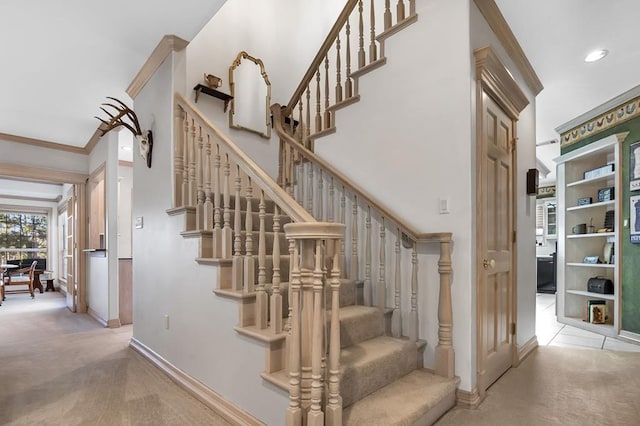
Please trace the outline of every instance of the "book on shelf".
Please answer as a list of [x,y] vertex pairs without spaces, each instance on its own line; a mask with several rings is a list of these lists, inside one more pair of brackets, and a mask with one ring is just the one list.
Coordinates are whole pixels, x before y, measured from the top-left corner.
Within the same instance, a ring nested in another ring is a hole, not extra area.
[[584,321],[595,324],[604,324],[608,318],[608,309],[605,300],[597,300],[587,300],[585,304],[585,316]]

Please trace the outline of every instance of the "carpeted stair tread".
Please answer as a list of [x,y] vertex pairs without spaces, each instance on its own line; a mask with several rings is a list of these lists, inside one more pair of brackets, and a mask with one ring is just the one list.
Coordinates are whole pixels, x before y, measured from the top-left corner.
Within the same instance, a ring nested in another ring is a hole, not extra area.
[[[376,307],[371,307],[359,305],[343,306],[339,311],[341,340],[341,349],[380,336],[384,334],[384,315],[382,311]],[[327,311],[327,318],[330,320],[326,323],[329,330],[330,326],[331,311]]]
[[455,404],[455,393],[458,381],[457,379],[449,379],[435,375],[423,369],[419,369],[412,372],[346,408],[343,414],[343,424],[348,425],[388,426],[393,425],[399,425],[430,424]]
[[342,349],[340,358],[341,370],[341,393],[343,397],[343,406],[345,407],[359,400],[416,369],[417,363],[417,352],[415,342],[386,336],[380,336]]

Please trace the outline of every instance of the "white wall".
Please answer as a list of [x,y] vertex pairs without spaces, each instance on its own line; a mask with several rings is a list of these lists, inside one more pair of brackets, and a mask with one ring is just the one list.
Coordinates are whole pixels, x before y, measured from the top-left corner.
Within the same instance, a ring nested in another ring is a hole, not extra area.
[[118,217],[117,221],[118,235],[118,258],[127,258],[132,256],[132,243],[131,239],[132,229],[132,213],[131,215],[132,203],[133,169],[133,167],[119,165],[118,170]]
[[[471,57],[474,50],[490,44],[496,51],[514,77],[529,100],[529,104],[520,114],[517,126],[517,180],[516,184],[517,222],[517,275],[516,279],[517,287],[517,343],[519,348],[535,336],[536,276],[537,272],[535,242],[535,218],[536,200],[535,195],[526,195],[526,171],[531,168],[536,168],[535,145],[535,97],[524,81],[517,68],[497,39],[473,1],[470,1],[471,7]],[[475,82],[475,68],[472,68],[472,82]],[[472,99],[475,99],[475,84],[472,86]],[[471,139],[475,141],[475,131]],[[475,129],[475,119],[472,127]]]
[[[135,108],[143,127],[152,129],[154,136],[153,168],[148,169],[139,156],[134,157],[133,218],[143,217],[144,228],[133,230],[133,337],[156,352],[177,367],[268,424],[283,424],[288,395],[263,381],[260,376],[264,365],[264,349],[262,345],[238,335],[234,330],[238,316],[238,306],[235,302],[217,297],[211,291],[217,287],[217,271],[215,266],[200,266],[194,261],[198,254],[198,239],[184,239],[179,235],[183,228],[183,217],[169,217],[165,211],[171,207],[172,181],[173,89],[182,84],[184,59],[182,51],[167,59],[135,100]],[[164,328],[164,315],[169,316],[169,329]],[[172,70],[178,80],[172,85]]]
[[3,140],[0,137],[0,151],[2,155],[0,162],[37,167],[84,173],[88,173],[87,155],[73,153],[31,145]]
[[[344,5],[344,0],[307,0],[303,2],[296,0],[228,0],[214,17],[192,41],[187,48],[187,65],[186,86],[181,86],[190,100],[194,99],[192,88],[203,81],[203,73],[218,75],[224,80],[220,90],[229,94],[229,68],[239,52],[244,51],[262,60],[271,84],[271,103],[286,105],[338,15]],[[279,140],[274,131],[270,141],[245,131],[228,128],[228,114],[223,113],[223,102],[205,95],[200,95],[197,107],[204,113],[235,143],[248,154],[273,177],[277,177],[277,164]]]

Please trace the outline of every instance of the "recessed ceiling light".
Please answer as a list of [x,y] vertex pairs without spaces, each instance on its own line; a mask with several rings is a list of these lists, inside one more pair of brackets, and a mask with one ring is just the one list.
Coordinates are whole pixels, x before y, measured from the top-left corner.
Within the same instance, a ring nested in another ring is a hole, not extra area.
[[609,53],[608,50],[602,49],[598,49],[600,50],[595,50],[591,52],[585,57],[584,61],[587,62],[595,62],[604,58]]
[[131,151],[132,149],[131,147],[127,146],[122,146],[121,149],[125,151]]

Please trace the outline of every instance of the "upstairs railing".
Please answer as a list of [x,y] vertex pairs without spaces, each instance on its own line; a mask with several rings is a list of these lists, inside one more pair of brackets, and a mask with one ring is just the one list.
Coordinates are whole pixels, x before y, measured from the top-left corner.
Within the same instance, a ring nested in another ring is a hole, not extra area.
[[396,25],[415,15],[415,0],[348,0],[346,4],[288,103],[283,109],[282,113],[292,125],[291,130],[299,142],[308,148],[313,149],[313,139],[321,134],[332,131],[334,124],[332,112],[342,104],[350,102],[358,93],[353,77],[379,62],[383,53],[380,49],[377,32],[383,33],[391,30]]

